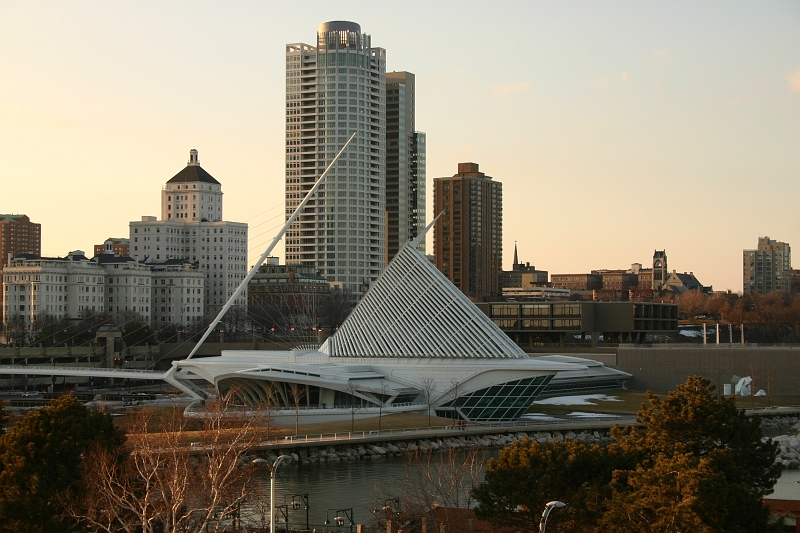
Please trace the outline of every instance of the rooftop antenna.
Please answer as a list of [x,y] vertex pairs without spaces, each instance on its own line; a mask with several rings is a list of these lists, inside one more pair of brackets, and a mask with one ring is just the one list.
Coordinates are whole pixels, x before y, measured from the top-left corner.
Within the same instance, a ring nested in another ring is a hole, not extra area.
[[[352,141],[356,136],[356,132],[354,132],[325,170],[303,200],[298,206],[275,237],[272,242],[251,269],[223,307],[219,313],[209,326],[205,333],[186,359],[191,359],[232,305],[233,301],[240,295],[249,282],[295,220],[304,209],[307,203],[315,194],[320,185],[322,184],[327,174]],[[171,367],[173,372],[176,367]]]

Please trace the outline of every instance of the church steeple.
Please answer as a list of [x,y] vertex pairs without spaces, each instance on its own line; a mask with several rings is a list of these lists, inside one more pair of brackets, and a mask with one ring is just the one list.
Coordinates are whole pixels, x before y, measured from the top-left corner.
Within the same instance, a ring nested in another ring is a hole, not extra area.
[[519,263],[518,260],[517,246],[517,242],[515,241],[514,251],[514,255],[513,264],[515,266]]

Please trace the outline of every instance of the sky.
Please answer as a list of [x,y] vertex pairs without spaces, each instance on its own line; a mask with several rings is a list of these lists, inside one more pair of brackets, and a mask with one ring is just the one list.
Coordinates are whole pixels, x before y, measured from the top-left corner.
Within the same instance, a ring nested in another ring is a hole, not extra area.
[[316,2],[196,1],[0,0],[0,213],[23,213],[42,225],[42,255],[63,256],[75,248],[90,252],[108,237],[128,237],[128,222],[160,214],[160,189],[185,166],[191,148],[199,150],[200,164],[224,186],[224,219],[250,224],[249,258],[252,265],[282,225],[284,189],[285,44],[315,42],[317,25],[332,19],[359,23],[374,45],[387,50],[387,69],[416,73],[417,129],[427,133],[428,220],[432,215],[432,178],[456,174],[458,162],[476,162],[483,172],[504,184],[504,268],[510,269],[516,242],[520,260],[552,273],[576,273],[651,264],[654,249],[667,251],[669,269],[692,273],[716,290],[742,290],[742,249],[755,248],[760,236],[793,244],[800,259],[800,1],[654,1],[492,1]]

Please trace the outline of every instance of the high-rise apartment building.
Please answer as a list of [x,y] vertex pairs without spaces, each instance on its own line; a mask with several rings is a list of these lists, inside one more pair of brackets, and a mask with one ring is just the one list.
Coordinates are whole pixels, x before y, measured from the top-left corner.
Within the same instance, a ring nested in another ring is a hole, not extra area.
[[[408,72],[391,72],[386,74],[386,198],[387,220],[387,263],[407,241],[414,239],[425,226],[425,133],[415,131],[415,75]],[[425,243],[423,239],[418,248],[421,253],[425,253]]]
[[[221,184],[200,166],[197,150],[191,150],[187,166],[167,182],[161,192],[161,219],[151,216],[143,216],[141,221],[130,222],[130,257],[146,263],[158,263],[172,259],[185,259],[197,263],[200,270],[205,274],[204,307],[205,313],[214,313],[224,305],[247,274],[247,245],[248,227],[246,223],[222,221],[222,197]],[[243,307],[247,304],[246,289],[233,303]]]
[[37,256],[41,255],[41,225],[30,221],[29,217],[25,215],[0,214],[0,270],[9,264],[9,255],[12,257],[19,254],[29,254]]
[[319,176],[354,132],[358,135],[329,173],[316,198],[310,203],[285,235],[286,263],[315,265],[318,272],[331,282],[340,282],[345,289],[356,292],[377,278],[386,263],[386,137],[385,50],[373,47],[370,36],[362,32],[358,23],[335,20],[318,26],[316,45],[297,43],[286,45],[286,218],[291,215]]
[[458,173],[453,176],[434,179],[434,213],[444,212],[434,231],[435,264],[457,287],[473,301],[481,301],[501,294],[500,284],[502,272],[502,184],[479,171],[479,165],[474,163],[458,163]]
[[752,293],[764,294],[774,291],[779,291],[787,294],[791,292],[791,252],[789,244],[772,240],[767,237],[759,237],[757,250],[743,250],[743,290],[745,294]]

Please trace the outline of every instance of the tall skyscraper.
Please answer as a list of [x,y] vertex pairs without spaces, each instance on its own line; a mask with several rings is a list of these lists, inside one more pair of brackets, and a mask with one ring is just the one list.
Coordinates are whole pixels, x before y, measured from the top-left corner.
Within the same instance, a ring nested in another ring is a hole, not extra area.
[[[406,242],[415,238],[425,226],[425,133],[415,131],[415,77],[413,73],[405,72],[391,72],[386,74],[386,197],[387,219],[387,261],[391,259]],[[425,253],[425,240],[418,245],[420,252]]]
[[[0,214],[0,271],[9,266],[11,257],[22,254],[29,254],[39,257],[41,253],[41,225],[30,221],[29,217],[25,215]],[[5,302],[0,307],[0,324],[4,323]],[[4,294],[0,292],[0,302],[3,302]]]
[[318,26],[316,45],[300,43],[288,44],[286,48],[286,218],[290,216],[321,174],[353,132],[357,132],[357,137],[329,174],[316,199],[312,200],[285,236],[286,263],[315,265],[319,273],[331,282],[339,282],[345,289],[356,292],[376,279],[384,267],[386,259],[386,140],[385,49],[372,47],[370,35],[362,33],[359,24],[345,21],[331,21]]
[[791,290],[791,251],[788,243],[772,240],[768,237],[759,237],[758,246],[756,250],[743,250],[743,290],[745,294],[752,293],[764,294],[774,291],[779,291],[789,294]]
[[[246,223],[222,221],[222,197],[221,184],[200,166],[197,150],[192,149],[186,167],[168,181],[161,191],[161,219],[151,216],[143,216],[141,221],[130,222],[130,256],[136,260],[148,263],[158,263],[172,259],[185,259],[197,263],[201,271],[205,273],[204,305],[206,314],[216,312],[224,305],[247,274],[247,241],[248,227]],[[170,303],[165,289],[157,294],[154,289],[153,306]],[[243,307],[247,305],[247,294],[245,290],[234,303]]]
[[501,295],[500,281],[502,273],[502,184],[479,171],[479,165],[474,163],[459,163],[457,175],[434,179],[434,213],[445,212],[434,229],[435,264],[457,287],[473,301],[482,301],[487,298]]

